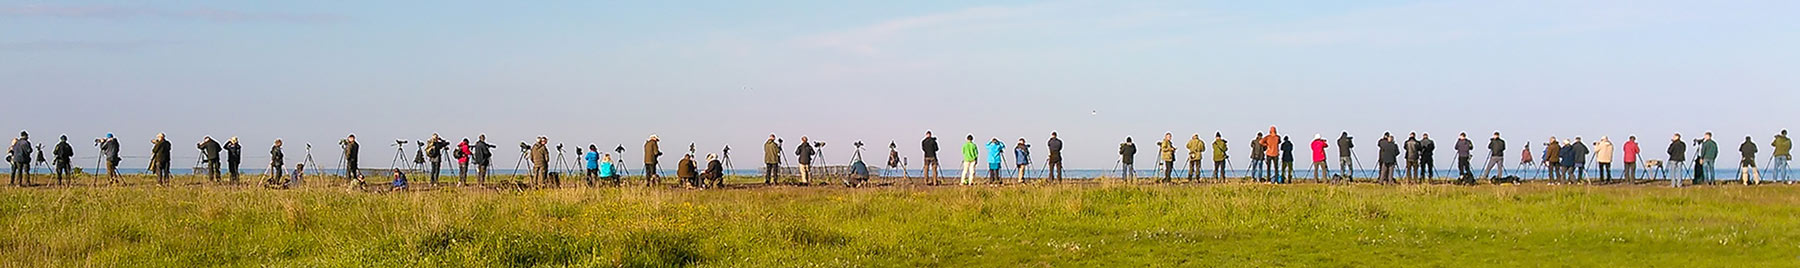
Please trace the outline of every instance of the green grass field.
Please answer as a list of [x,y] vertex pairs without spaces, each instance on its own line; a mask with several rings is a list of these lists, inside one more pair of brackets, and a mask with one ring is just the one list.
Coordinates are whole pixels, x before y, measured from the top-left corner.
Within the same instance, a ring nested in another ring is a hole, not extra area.
[[780,187],[704,190],[634,187],[574,188],[516,191],[474,187],[451,187],[399,193],[351,192],[323,177],[309,180],[314,186],[289,191],[192,183],[193,177],[177,186],[0,187],[0,265],[8,267],[81,266],[126,267],[257,266],[301,267],[420,266],[524,267],[598,266],[823,267],[1116,266],[1542,267],[1800,267],[1800,187],[1788,185],[1670,188],[1654,186],[1442,185],[1319,185],[1205,184],[1149,185],[1113,183],[987,186]]

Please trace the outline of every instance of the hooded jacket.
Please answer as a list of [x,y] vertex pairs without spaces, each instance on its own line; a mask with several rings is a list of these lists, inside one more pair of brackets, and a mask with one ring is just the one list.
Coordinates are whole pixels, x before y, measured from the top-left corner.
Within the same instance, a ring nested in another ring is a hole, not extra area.
[[939,148],[938,139],[934,136],[924,138],[921,142],[921,148],[923,152],[923,157],[934,158],[938,156]]
[[1188,149],[1188,161],[1193,162],[1204,161],[1204,154],[1207,144],[1197,136],[1190,139],[1185,145],[1186,149]]
[[1472,141],[1468,139],[1464,138],[1459,138],[1454,147],[1458,157],[1473,157],[1471,152],[1473,148]]
[[1228,158],[1228,142],[1222,138],[1218,138],[1212,143],[1213,149],[1213,158],[1215,162],[1225,162]]
[[992,165],[997,165],[1002,164],[1004,153],[1005,155],[1005,147],[1004,143],[994,140],[986,144],[988,152],[988,162]]
[[1269,134],[1264,137],[1263,144],[1265,147],[1266,156],[1272,159],[1281,155],[1279,149],[1281,141],[1281,136],[1276,132],[1276,128],[1270,126]]
[[1173,162],[1176,150],[1173,144],[1172,140],[1166,139],[1158,142],[1159,148],[1159,159],[1163,162]]
[[1119,152],[1121,156],[1121,160],[1120,161],[1124,164],[1129,165],[1134,164],[1135,156],[1137,149],[1134,143],[1130,142],[1125,142],[1120,144]]
[[1600,141],[1595,143],[1594,150],[1595,156],[1594,158],[1596,163],[1612,163],[1614,152],[1613,154],[1614,145],[1609,140],[1603,139]]
[[1325,149],[1328,147],[1328,143],[1323,138],[1313,140],[1311,144],[1312,152],[1312,162],[1321,162],[1325,161],[1326,153]]
[[1281,155],[1281,160],[1286,163],[1293,163],[1294,159],[1292,151],[1293,151],[1293,144],[1288,140],[1284,140],[1279,144]]
[[1628,140],[1624,145],[1622,149],[1623,151],[1623,162],[1628,163],[1634,163],[1638,162],[1637,158],[1641,151],[1638,143],[1634,140]]
[[781,160],[780,157],[781,149],[778,143],[771,139],[767,141],[763,144],[765,153],[764,156],[765,164],[779,164]]
[[1400,153],[1398,146],[1394,143],[1392,139],[1384,139],[1378,143],[1379,151],[1379,160],[1381,164],[1388,165],[1394,165],[1398,163],[1397,159]]
[[456,149],[458,153],[460,152],[456,158],[459,163],[465,165],[469,163],[472,156],[471,145],[465,140],[459,142]]
[[1506,144],[1503,139],[1496,137],[1490,138],[1490,142],[1487,147],[1490,152],[1490,156],[1497,157],[1505,156],[1504,155]]
[[1790,139],[1785,135],[1777,135],[1771,143],[1774,149],[1773,156],[1781,157],[1783,156],[1791,158],[1791,150],[1792,144]]
[[813,160],[813,156],[817,153],[814,148],[810,142],[802,141],[800,145],[796,149],[797,160],[799,164],[804,165],[811,165]]

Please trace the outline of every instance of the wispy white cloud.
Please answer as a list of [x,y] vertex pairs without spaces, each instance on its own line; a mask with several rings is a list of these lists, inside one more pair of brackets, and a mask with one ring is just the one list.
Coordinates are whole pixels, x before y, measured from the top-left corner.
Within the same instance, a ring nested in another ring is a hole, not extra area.
[[344,16],[332,14],[293,13],[283,12],[258,12],[240,11],[206,8],[189,8],[179,9],[133,6],[94,5],[82,6],[50,5],[33,4],[35,5],[0,6],[0,17],[39,17],[118,20],[153,18],[201,20],[217,22],[271,22],[304,23],[334,22],[346,19]]

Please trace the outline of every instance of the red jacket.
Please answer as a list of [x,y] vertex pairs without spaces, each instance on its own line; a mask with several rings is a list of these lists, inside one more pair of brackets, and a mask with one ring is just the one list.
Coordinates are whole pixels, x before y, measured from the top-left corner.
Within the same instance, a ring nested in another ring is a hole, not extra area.
[[1629,140],[1624,144],[1623,151],[1624,152],[1623,161],[1627,163],[1637,163],[1637,156],[1640,151],[1639,145],[1633,140]]
[[471,155],[472,157],[470,145],[465,141],[458,143],[458,149],[461,153],[462,157],[458,157],[457,160],[460,164],[468,164]]
[[1325,161],[1326,153],[1325,148],[1327,148],[1328,144],[1325,140],[1321,139],[1316,139],[1311,143],[1313,162],[1321,162]]

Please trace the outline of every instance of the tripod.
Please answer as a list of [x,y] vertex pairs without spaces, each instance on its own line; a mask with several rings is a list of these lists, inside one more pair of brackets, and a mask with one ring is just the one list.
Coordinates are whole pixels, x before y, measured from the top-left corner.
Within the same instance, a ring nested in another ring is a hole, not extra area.
[[[547,186],[553,188],[560,187],[560,176],[564,174],[568,174],[568,162],[565,157],[566,154],[561,143],[556,146],[557,154],[555,158],[555,165],[551,167],[544,167],[545,172],[551,174],[550,176],[542,179]],[[553,167],[560,170],[555,170],[551,168]]]
[[394,147],[396,151],[393,156],[390,160],[390,164],[392,168],[399,169],[410,169],[409,165],[405,167],[406,159],[404,156],[404,152],[403,148],[406,143],[406,140],[398,140]]
[[722,151],[722,161],[725,166],[725,172],[727,176],[734,175],[734,167],[732,163],[730,151],[731,151],[730,145],[725,145]]

